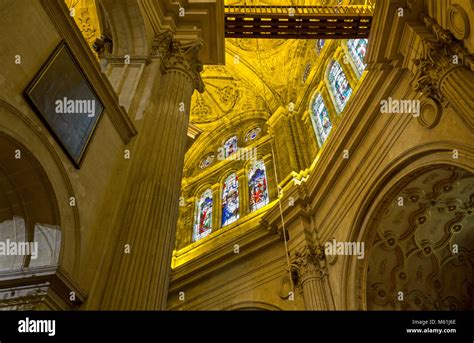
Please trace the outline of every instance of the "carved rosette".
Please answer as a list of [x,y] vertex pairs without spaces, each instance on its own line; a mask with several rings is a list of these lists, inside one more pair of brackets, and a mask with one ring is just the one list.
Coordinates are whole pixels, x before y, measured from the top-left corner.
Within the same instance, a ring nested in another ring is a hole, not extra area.
[[292,277],[295,285],[302,286],[307,281],[313,279],[323,279],[327,274],[327,262],[323,246],[320,245],[316,246],[305,245],[301,250],[297,251],[291,264]]
[[155,37],[151,55],[161,59],[165,72],[176,70],[183,72],[191,78],[195,89],[202,93],[204,90],[204,84],[200,74],[203,69],[202,64],[199,59],[199,52],[203,44],[203,40],[199,39],[185,43],[183,43],[173,38],[173,33],[169,30],[167,30]]

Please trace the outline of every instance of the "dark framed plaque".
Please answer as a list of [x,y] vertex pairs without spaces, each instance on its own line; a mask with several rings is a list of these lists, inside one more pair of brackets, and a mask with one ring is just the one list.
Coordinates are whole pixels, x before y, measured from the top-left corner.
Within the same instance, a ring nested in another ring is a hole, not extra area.
[[76,167],[79,168],[90,140],[97,124],[103,112],[104,108],[102,103],[85,76],[67,45],[62,41],[25,91],[25,95],[47,127]]

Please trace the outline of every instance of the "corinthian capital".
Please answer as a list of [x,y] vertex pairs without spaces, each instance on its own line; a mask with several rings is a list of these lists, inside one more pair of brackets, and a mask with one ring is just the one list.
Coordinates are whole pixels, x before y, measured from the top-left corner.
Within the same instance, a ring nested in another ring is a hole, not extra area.
[[295,284],[300,286],[308,279],[323,279],[327,274],[327,264],[323,246],[314,246],[307,245],[295,253],[294,257],[291,264],[292,276]]
[[423,49],[421,57],[414,60],[416,71],[412,80],[412,85],[415,91],[419,91],[428,97],[433,99],[446,106],[447,101],[441,92],[439,85],[441,81],[450,71],[464,66],[474,71],[474,61],[473,57],[462,44],[462,42],[457,40],[449,31],[444,29],[433,19],[425,15],[423,18],[426,26],[432,33],[431,37],[423,37],[421,41]]
[[203,43],[202,39],[199,39],[184,43],[177,40],[173,37],[173,33],[169,30],[167,30],[155,37],[152,52],[152,56],[161,58],[165,70],[178,69],[189,75],[194,84],[194,88],[200,92],[204,92],[204,85],[200,73],[204,69],[199,59],[199,53]]

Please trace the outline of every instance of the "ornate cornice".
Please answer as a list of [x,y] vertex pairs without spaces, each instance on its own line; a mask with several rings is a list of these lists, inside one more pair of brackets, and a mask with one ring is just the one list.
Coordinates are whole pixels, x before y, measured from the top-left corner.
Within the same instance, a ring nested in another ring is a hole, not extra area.
[[[32,309],[44,306],[57,310],[71,310],[79,307],[86,302],[87,295],[70,276],[57,266],[48,266],[2,273],[0,283],[0,308],[5,307],[12,309]],[[74,293],[74,299],[71,299],[71,293]]]
[[200,74],[204,68],[199,58],[199,53],[203,43],[202,39],[197,39],[186,43],[182,43],[174,38],[173,34],[170,30],[166,30],[155,37],[154,43],[152,49],[151,56],[161,58],[165,72],[169,70],[178,69],[186,73],[192,79],[195,89],[202,93],[204,90],[204,84]]
[[323,246],[319,245],[314,246],[310,245],[306,245],[296,252],[291,263],[291,267],[292,277],[295,285],[302,286],[308,279],[322,279],[326,277],[328,271],[326,258]]

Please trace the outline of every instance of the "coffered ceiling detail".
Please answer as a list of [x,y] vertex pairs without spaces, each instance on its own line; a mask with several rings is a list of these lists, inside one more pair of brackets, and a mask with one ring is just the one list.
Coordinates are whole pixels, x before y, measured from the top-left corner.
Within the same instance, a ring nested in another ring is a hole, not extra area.
[[409,183],[393,200],[385,210],[376,228],[376,238],[370,253],[367,280],[367,309],[446,310],[473,309],[474,277],[473,273],[474,253],[474,175],[464,170],[450,166],[430,170]]

